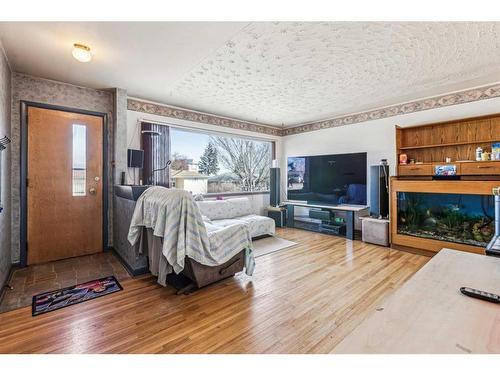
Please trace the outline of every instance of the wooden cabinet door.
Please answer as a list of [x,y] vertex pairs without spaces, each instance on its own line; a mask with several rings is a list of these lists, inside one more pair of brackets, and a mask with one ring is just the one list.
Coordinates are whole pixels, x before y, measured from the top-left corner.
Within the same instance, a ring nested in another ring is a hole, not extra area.
[[434,174],[433,168],[431,164],[410,164],[406,165],[399,165],[399,175],[402,176],[430,176]]
[[480,162],[471,162],[462,164],[462,175],[500,175],[500,161],[482,161]]

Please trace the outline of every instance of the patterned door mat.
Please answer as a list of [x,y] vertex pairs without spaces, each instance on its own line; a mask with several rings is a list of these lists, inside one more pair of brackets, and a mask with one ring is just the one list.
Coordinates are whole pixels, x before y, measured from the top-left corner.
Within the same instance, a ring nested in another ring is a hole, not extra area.
[[123,290],[123,288],[113,275],[68,287],[35,295],[32,300],[32,316],[38,315],[83,302]]

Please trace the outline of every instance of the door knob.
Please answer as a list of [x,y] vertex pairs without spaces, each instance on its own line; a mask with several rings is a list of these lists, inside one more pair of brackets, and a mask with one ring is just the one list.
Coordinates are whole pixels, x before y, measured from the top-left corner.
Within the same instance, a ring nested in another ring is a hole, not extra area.
[[96,193],[96,189],[93,187],[89,189],[89,193],[92,195],[95,195]]

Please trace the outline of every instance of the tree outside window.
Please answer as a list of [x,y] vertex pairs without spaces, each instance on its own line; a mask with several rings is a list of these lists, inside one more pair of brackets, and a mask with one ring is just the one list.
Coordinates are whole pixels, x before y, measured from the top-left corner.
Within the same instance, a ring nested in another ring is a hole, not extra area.
[[172,164],[171,169],[172,186],[190,191],[194,194],[237,192],[249,192],[268,191],[270,180],[271,152],[272,148],[271,142],[224,136],[214,134],[210,135],[173,129],[171,133]]

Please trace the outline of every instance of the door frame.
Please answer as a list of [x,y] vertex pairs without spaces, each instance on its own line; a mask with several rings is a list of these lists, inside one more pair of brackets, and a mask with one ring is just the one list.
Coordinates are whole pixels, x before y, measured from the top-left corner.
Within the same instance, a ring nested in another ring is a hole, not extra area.
[[27,241],[27,195],[28,157],[28,111],[29,107],[33,107],[94,116],[102,118],[103,130],[103,167],[102,174],[103,188],[102,192],[103,206],[102,214],[103,224],[102,231],[103,247],[103,251],[109,251],[108,232],[108,131],[108,117],[107,113],[98,112],[62,106],[26,101],[20,101],[21,124],[20,135],[20,266],[23,267],[27,266],[27,254],[28,250]]

